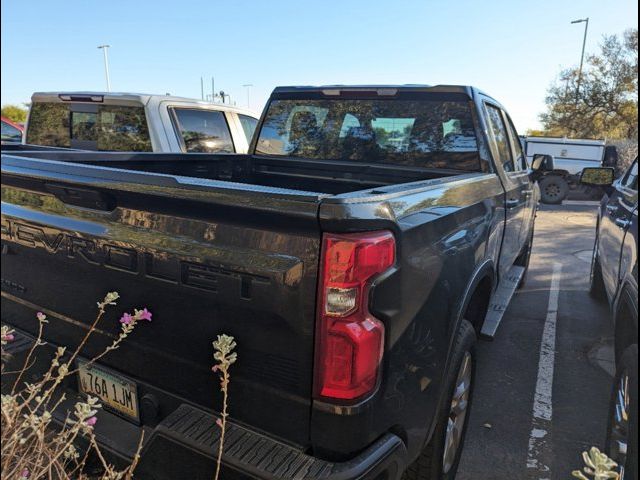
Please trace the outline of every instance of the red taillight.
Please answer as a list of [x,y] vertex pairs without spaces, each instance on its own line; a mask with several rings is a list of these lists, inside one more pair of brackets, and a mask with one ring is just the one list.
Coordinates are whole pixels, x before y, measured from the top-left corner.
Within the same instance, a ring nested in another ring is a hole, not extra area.
[[351,234],[326,234],[323,239],[318,305],[318,320],[316,370],[316,392],[318,396],[329,399],[354,400],[369,393],[376,387],[384,343],[384,325],[368,311],[368,291],[371,279],[390,268],[395,263],[395,240],[391,232],[378,232]]

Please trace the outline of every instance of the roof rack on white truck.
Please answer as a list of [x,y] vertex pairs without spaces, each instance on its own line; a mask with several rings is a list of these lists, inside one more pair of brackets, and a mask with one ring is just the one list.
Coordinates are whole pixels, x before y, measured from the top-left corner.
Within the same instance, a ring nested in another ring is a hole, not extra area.
[[259,117],[254,111],[229,105],[167,95],[103,92],[41,92],[33,94],[24,143],[35,145],[81,149],[85,150],[222,153],[246,153]]
[[541,199],[543,203],[557,204],[562,202],[568,194],[570,189],[579,186],[579,178],[584,168],[590,167],[613,166],[617,163],[617,152],[615,146],[608,146],[604,139],[575,139],[563,137],[547,137],[525,136],[523,141],[527,158],[530,163],[534,155],[541,154],[554,156],[554,170],[545,174],[545,178],[541,179],[539,183],[541,191]]

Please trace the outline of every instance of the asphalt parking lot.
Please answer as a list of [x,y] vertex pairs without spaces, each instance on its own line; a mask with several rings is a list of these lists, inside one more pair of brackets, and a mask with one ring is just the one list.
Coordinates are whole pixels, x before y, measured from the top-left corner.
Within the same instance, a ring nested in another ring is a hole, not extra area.
[[474,400],[467,437],[457,480],[542,479],[556,480],[572,478],[571,471],[581,466],[581,452],[593,445],[602,447],[604,443],[609,392],[613,365],[612,332],[607,308],[591,299],[587,292],[597,206],[595,202],[568,202],[562,206],[542,205],[538,214],[532,259],[526,285],[513,299],[494,341],[481,341],[478,350],[478,372]]

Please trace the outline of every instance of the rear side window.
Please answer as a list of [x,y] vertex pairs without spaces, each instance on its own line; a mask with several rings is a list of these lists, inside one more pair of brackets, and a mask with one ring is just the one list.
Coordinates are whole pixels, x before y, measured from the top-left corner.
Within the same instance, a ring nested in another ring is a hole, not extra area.
[[240,114],[238,116],[242,127],[246,137],[248,143],[250,143],[252,139],[254,133],[258,122],[255,118]]
[[190,109],[182,109],[174,108],[176,126],[182,138],[186,152],[203,153],[232,153],[235,151],[228,125],[223,113],[218,111]]
[[33,144],[60,147],[73,147],[92,150],[109,151],[152,151],[152,147],[145,114],[144,107],[128,106],[52,103],[35,103],[32,107],[28,125],[27,142]]
[[501,163],[506,172],[514,172],[514,165],[510,150],[509,140],[501,112],[498,108],[487,104],[486,108],[489,126],[494,140],[498,155],[497,161]]

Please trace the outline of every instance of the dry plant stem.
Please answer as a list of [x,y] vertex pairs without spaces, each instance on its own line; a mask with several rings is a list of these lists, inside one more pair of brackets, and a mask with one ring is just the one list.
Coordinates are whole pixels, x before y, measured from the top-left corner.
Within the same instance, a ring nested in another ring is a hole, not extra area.
[[24,372],[30,368],[29,363],[32,355],[35,350],[39,345],[42,337],[44,322],[39,320],[39,329],[37,338],[30,350],[25,360],[24,364],[17,377],[12,387],[11,391],[11,395],[13,395],[17,386],[18,386]]
[[138,445],[134,458],[131,464],[127,469],[127,474],[126,472],[125,480],[131,480],[133,477],[133,473],[138,464],[140,460],[140,453],[142,449],[143,445],[144,437],[144,430],[142,430],[141,436]]
[[105,312],[104,307],[101,306],[95,320],[85,335],[81,342],[75,350],[70,359],[65,363],[68,368],[73,362],[88,340],[88,339],[94,331]]
[[221,461],[223,452],[224,442],[226,427],[226,420],[228,415],[227,410],[228,390],[226,386],[229,383],[229,374],[227,368],[223,367],[222,371],[223,375],[223,385],[226,385],[222,388],[223,396],[223,406],[221,416],[221,430],[219,442],[218,453],[218,458],[216,466],[215,480],[218,480],[221,466]]
[[[84,366],[86,368],[94,364],[108,353],[113,350],[118,349],[119,345],[124,339],[123,337],[118,337],[114,342],[101,353],[92,359],[87,362]],[[68,375],[72,375],[78,372],[79,368],[70,371]]]
[[66,363],[62,364],[66,371],[65,375],[58,375],[51,386],[42,397],[41,401],[37,403],[36,410],[41,407],[45,400],[48,400],[55,390],[65,377],[69,375],[69,366],[73,364],[73,362],[80,352],[88,340],[91,335],[95,330],[99,322],[105,313],[105,309],[104,305],[100,305],[98,314],[82,340]]
[[214,480],[218,480],[220,474],[226,427],[226,422],[228,415],[228,389],[230,381],[229,367],[237,361],[237,353],[233,352],[236,345],[233,336],[224,335],[218,335],[217,340],[212,343],[215,351],[214,358],[218,363],[211,369],[215,372],[220,372],[220,389],[223,395],[223,403],[221,417],[216,422],[221,429],[218,450]]
[[32,363],[25,368],[21,368],[20,370],[16,370],[5,372],[3,369],[2,374],[2,375],[6,375],[19,374],[30,369],[35,363],[35,359]]

